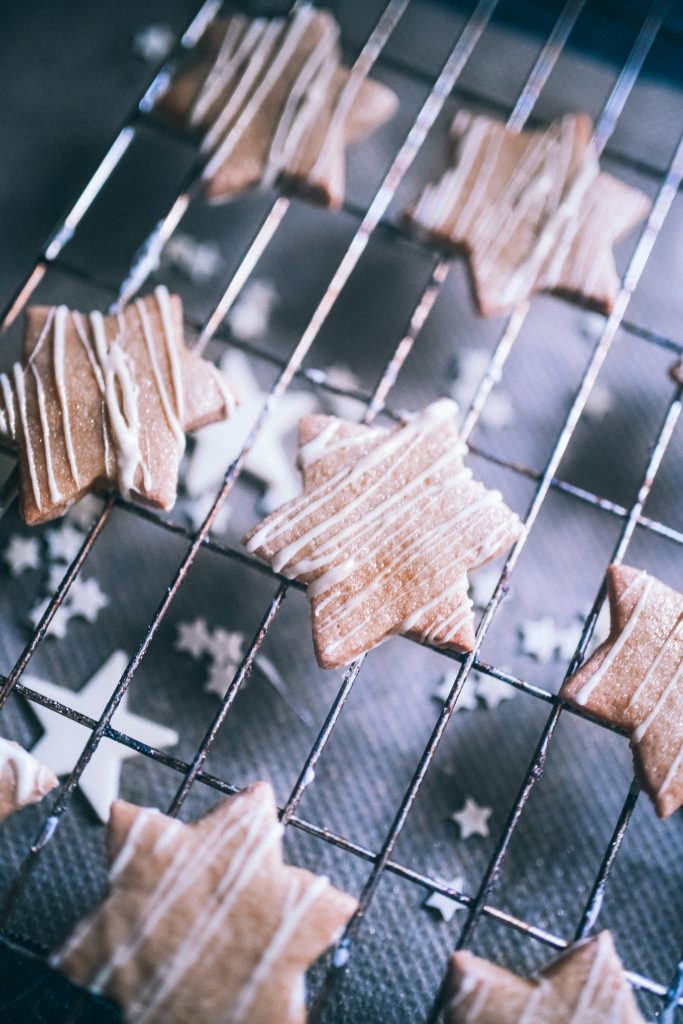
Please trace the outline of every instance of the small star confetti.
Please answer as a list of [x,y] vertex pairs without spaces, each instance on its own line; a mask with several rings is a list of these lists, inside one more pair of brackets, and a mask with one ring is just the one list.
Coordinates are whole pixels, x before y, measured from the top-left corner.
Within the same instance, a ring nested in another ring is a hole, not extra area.
[[256,279],[245,284],[238,299],[229,312],[226,319],[231,332],[237,340],[245,342],[253,342],[264,337],[268,329],[272,313],[278,301],[277,291],[273,282],[266,279]]
[[500,566],[486,566],[473,573],[470,578],[470,593],[474,604],[476,608],[483,609],[487,606],[498,583],[502,571]]
[[582,630],[582,623],[578,620],[564,628],[558,626],[556,622],[548,615],[541,618],[524,622],[519,628],[520,649],[522,653],[542,663],[547,663],[557,659],[568,662],[573,656],[578,645]]
[[27,570],[39,568],[40,563],[40,549],[37,537],[23,537],[19,535],[12,535],[3,553],[3,558],[15,577]]
[[450,818],[460,827],[461,838],[464,840],[474,835],[486,837],[490,834],[487,822],[492,812],[492,808],[478,805],[476,801],[468,796],[463,807],[460,811],[451,813]]
[[[455,708],[456,712],[467,710],[471,710],[477,707],[477,699],[475,689],[471,684],[472,674],[471,672],[458,698]],[[442,703],[446,702],[450,694],[454,681],[454,676],[446,674],[442,676],[436,688],[432,694],[432,698]]]
[[494,709],[502,702],[516,697],[518,692],[514,687],[494,677],[486,675],[482,673],[477,673],[477,697],[490,709]]
[[47,541],[49,556],[53,561],[71,564],[78,553],[83,543],[83,535],[78,529],[66,523],[57,528],[49,530],[45,534]]
[[241,660],[243,655],[244,633],[227,631],[221,627],[215,627],[210,637],[208,652],[216,664],[222,666],[237,666]]
[[[438,912],[444,921],[450,922],[458,910],[465,909],[463,905],[456,900],[448,896],[437,891],[433,891],[425,901],[423,905]],[[462,893],[464,889],[465,881],[462,876],[457,876],[446,883],[449,887]]]
[[85,496],[69,508],[66,513],[65,518],[81,530],[85,532],[90,528],[102,510],[103,503],[101,498],[94,494],[86,494]]
[[[449,396],[454,399],[463,410],[467,409],[482,380],[490,368],[490,354],[474,348],[466,348],[461,351],[451,370],[456,375],[449,389]],[[509,397],[503,392],[494,388],[489,394],[479,416],[479,422],[481,426],[499,429],[510,424],[514,418],[514,407]],[[495,383],[499,383],[500,375],[496,375]]]
[[170,53],[174,42],[174,33],[168,24],[149,24],[134,35],[132,45],[133,52],[151,64],[158,64]]
[[198,658],[211,650],[211,635],[205,620],[198,617],[193,623],[179,623],[177,627],[178,634],[175,644],[175,649],[189,653],[194,658]]
[[186,234],[179,233],[171,237],[164,248],[162,258],[165,265],[170,266],[194,283],[199,284],[206,283],[217,275],[221,267],[222,259],[220,250],[215,243],[195,239]]
[[[80,617],[93,624],[102,609],[108,606],[110,600],[100,587],[96,579],[92,578],[87,580],[77,577],[73,582],[62,603],[56,612],[48,628],[46,635],[61,639],[65,639],[70,619]],[[35,605],[29,613],[29,619],[35,628],[38,625],[51,599],[46,597]],[[56,566],[51,566],[49,582],[52,589],[56,590],[63,577],[63,570]]]
[[86,580],[78,576],[72,583],[68,595],[68,602],[67,607],[70,617],[81,617],[91,623],[95,621],[100,611],[109,605],[109,599],[100,587],[96,579],[92,577]]

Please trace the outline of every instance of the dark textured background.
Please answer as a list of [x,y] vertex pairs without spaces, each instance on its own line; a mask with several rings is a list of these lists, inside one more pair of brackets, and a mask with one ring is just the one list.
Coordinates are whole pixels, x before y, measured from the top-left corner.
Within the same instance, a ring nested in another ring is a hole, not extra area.
[[[81,2],[4,4],[0,24],[0,296],[9,299],[63,208],[75,197],[154,71],[130,47],[136,30],[157,21],[180,31],[195,3],[146,1],[104,5]],[[627,741],[565,713],[551,749],[547,769],[516,831],[493,904],[570,939],[631,781]],[[370,655],[300,807],[301,816],[377,850],[440,710],[431,695],[442,672],[455,671],[442,657],[397,638]],[[400,863],[445,879],[463,874],[467,893],[475,892],[548,714],[548,705],[522,694],[496,708],[454,715],[395,853]],[[518,625],[546,613],[564,626],[589,609],[620,527],[616,518],[552,491],[515,573],[512,591],[488,636],[481,656],[549,690],[560,687],[565,665],[540,665],[518,651]],[[208,769],[237,785],[268,777],[284,802],[339,684],[341,673],[319,671],[313,659],[306,601],[291,591],[264,647],[312,723],[304,725],[257,673],[233,708],[209,757]],[[446,924],[422,908],[425,891],[388,874],[381,883],[343,979],[335,989],[324,1020],[348,1024],[411,1024],[424,1019],[464,916]],[[169,206],[195,156],[189,142],[142,131],[63,255],[72,267],[104,280],[99,290],[63,270],[50,270],[34,297],[88,308],[106,304],[148,231]],[[275,588],[267,577],[205,551],[199,557],[132,684],[130,708],[179,730],[178,756],[189,758],[217,709],[216,698],[202,691],[203,669],[173,648],[176,624],[199,615],[226,628],[253,633]],[[88,561],[84,574],[97,576],[112,600],[93,625],[73,621],[65,640],[46,639],[33,658],[29,672],[78,690],[115,648],[133,652],[185,548],[182,542],[117,510]],[[536,300],[498,386],[516,410],[510,427],[479,427],[472,439],[498,455],[541,469],[583,373],[600,321],[561,301],[545,297]],[[647,454],[673,392],[666,374],[672,355],[622,331],[599,379],[614,401],[605,417],[583,416],[561,468],[562,477],[625,505],[633,501]],[[682,815],[661,824],[642,798],[614,869],[600,923],[611,927],[627,967],[668,983],[683,939]],[[417,242],[380,229],[306,361],[309,366],[347,365],[370,388],[400,335],[436,257]],[[350,155],[348,198],[358,208],[368,203],[464,19],[458,9],[415,1],[397,28],[375,73],[400,93],[399,115]],[[53,945],[101,894],[105,883],[101,827],[77,793],[56,838],[42,855],[11,921],[11,937],[41,951]],[[509,24],[516,6],[508,3],[486,33],[390,209],[392,221],[443,162],[446,124],[457,105],[479,106],[505,116],[561,6],[555,2],[527,8],[524,31]],[[296,200],[254,276],[273,279],[281,299],[263,346],[279,357],[288,356],[358,223],[353,213],[321,211]],[[628,103],[602,163],[653,196],[683,126],[683,101],[673,72],[683,66],[678,8]],[[416,409],[445,391],[450,371],[465,350],[492,351],[503,323],[475,316],[462,263],[457,262],[389,401],[394,407]],[[639,4],[631,3],[621,19],[604,3],[588,8],[586,27],[558,64],[533,113],[541,121],[575,108],[597,114],[637,33]],[[214,210],[195,200],[179,230],[217,243],[225,261],[219,278],[200,288],[171,270],[161,277],[183,297],[192,316],[206,315],[273,197],[249,195]],[[629,310],[630,320],[683,341],[683,204],[679,195]],[[25,994],[2,1010],[10,1023],[109,1019],[101,1008],[54,1009],[70,996],[9,955],[0,964],[4,992]],[[8,673],[29,635],[25,614],[42,592],[45,574],[35,570],[15,579],[0,566],[0,672]],[[358,894],[368,873],[366,863],[290,827],[288,854]],[[530,969],[547,959],[547,949],[484,918],[475,932],[473,949],[515,969]],[[681,436],[678,428],[645,511],[683,530]],[[179,781],[174,772],[138,757],[124,766],[122,796],[166,807]],[[626,559],[681,587],[683,556],[675,545],[639,529]],[[49,800],[14,817],[0,831],[0,882],[6,883],[49,808]],[[522,513],[533,495],[529,480],[475,457],[472,468]],[[468,795],[493,808],[490,837],[462,841],[448,816]],[[380,5],[342,0],[336,6],[351,55],[367,36]],[[260,487],[245,475],[235,490],[227,538],[233,543],[256,516]],[[2,716],[1,731],[31,745],[41,732],[25,702],[13,697]],[[197,785],[182,812],[193,818],[215,799],[215,792]],[[0,547],[22,527],[14,510],[0,522]],[[253,368],[264,387],[274,379],[273,367],[254,359]],[[622,270],[634,245],[633,236],[618,248]],[[12,330],[0,358],[4,368],[17,334]],[[605,47],[599,60],[586,54],[587,45]],[[658,1003],[643,996],[648,1013]]]

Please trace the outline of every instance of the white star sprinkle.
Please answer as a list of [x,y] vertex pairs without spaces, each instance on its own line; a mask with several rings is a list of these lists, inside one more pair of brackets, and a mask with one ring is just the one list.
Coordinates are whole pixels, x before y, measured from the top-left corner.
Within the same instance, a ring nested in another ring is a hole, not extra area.
[[[79,692],[75,692],[33,676],[24,676],[23,680],[26,686],[83,714],[95,719],[99,717],[128,663],[128,655],[116,650]],[[122,762],[137,755],[135,750],[105,737],[101,741],[96,751],[79,780],[79,788],[99,818],[104,822],[108,820],[111,803],[118,797]],[[33,755],[61,776],[69,773],[80,755],[90,730],[86,727],[36,703],[30,705],[45,732],[32,751]],[[127,711],[128,694],[126,692],[112,719],[113,727],[148,745],[162,749],[177,744],[179,737],[175,731]]]
[[463,807],[460,811],[451,813],[450,818],[460,827],[461,838],[464,840],[474,835],[486,837],[490,834],[487,822],[492,812],[492,808],[478,805],[476,801],[468,796]]
[[102,499],[93,493],[89,493],[82,498],[68,509],[66,513],[65,518],[84,532],[88,530],[99,515],[102,509],[103,503]]
[[494,709],[502,702],[516,697],[518,692],[514,687],[491,676],[486,675],[482,673],[476,673],[477,677],[477,697],[484,702],[487,708]]
[[[423,905],[438,912],[444,921],[450,922],[457,911],[465,909],[463,905],[454,899],[436,891],[432,891],[428,898],[425,901]],[[458,876],[446,882],[449,888],[462,892],[464,891],[465,881],[462,876]]]
[[232,669],[233,673],[239,664],[243,656],[243,647],[245,638],[243,633],[227,631],[221,627],[215,627],[209,641],[209,652],[215,664],[226,669]]
[[263,279],[256,279],[246,284],[237,300],[230,310],[226,319],[231,332],[238,341],[248,342],[257,340],[266,335],[273,309],[279,300],[273,282]]
[[577,619],[567,627],[559,627],[555,621],[548,615],[535,620],[528,620],[519,627],[520,648],[521,652],[542,663],[547,663],[555,659],[566,662],[570,661],[574,654],[578,645],[582,630],[582,622]]
[[91,623],[95,621],[100,611],[109,605],[109,599],[100,587],[95,578],[83,579],[79,576],[74,579],[68,593],[67,606],[69,617],[79,616]]
[[197,284],[206,283],[216,276],[220,270],[222,259],[220,250],[215,243],[198,240],[186,234],[180,233],[171,237],[163,249],[162,260],[165,264],[173,267],[191,281]]
[[186,652],[196,659],[211,651],[211,635],[205,620],[198,617],[194,622],[178,623],[177,628],[177,638],[174,646],[176,650]]
[[[220,482],[214,490],[195,498],[182,500],[181,511],[194,530],[199,530],[211,509],[220,485]],[[211,527],[211,534],[218,535],[224,533],[227,529],[231,513],[231,508],[228,502],[224,502],[219,509]]]
[[607,386],[596,384],[591,391],[584,407],[583,414],[586,417],[593,420],[602,420],[612,409],[614,405],[614,396]]
[[135,54],[152,64],[158,64],[167,56],[173,47],[174,39],[174,34],[170,26],[163,24],[150,24],[135,34],[133,38],[132,47]]
[[550,662],[554,657],[558,644],[556,623],[550,616],[545,616],[538,619],[525,621],[519,628],[521,652],[540,662]]
[[502,570],[500,566],[486,566],[472,573],[469,578],[470,592],[473,603],[476,608],[482,609],[486,607],[495,589],[500,577]]
[[[477,707],[477,701],[475,689],[471,683],[473,673],[471,672],[467,679],[458,699],[456,704],[455,713],[466,710],[471,710]],[[442,676],[436,688],[432,694],[432,698],[443,703],[447,701],[454,682],[454,675],[446,675]]]
[[3,553],[2,557],[9,567],[13,575],[17,576],[29,569],[37,569],[40,564],[40,547],[37,537],[23,537],[19,535],[12,535]]
[[[449,396],[455,399],[462,410],[466,411],[480,384],[490,367],[490,354],[474,348],[467,348],[458,353],[457,376],[450,386]],[[479,425],[500,428],[511,423],[514,418],[514,407],[507,395],[494,388],[489,394],[479,416]],[[496,385],[500,380],[500,373],[493,379]]]
[[[62,604],[55,614],[49,625],[45,635],[47,637],[54,637],[58,639],[65,639],[69,621],[69,616],[64,604]],[[31,609],[28,617],[33,626],[37,627],[49,603],[50,599],[46,598],[42,600]]]
[[48,530],[45,535],[47,541],[49,556],[55,561],[71,564],[78,553],[84,541],[83,533],[68,523],[64,523],[60,528]]
[[[230,351],[221,361],[221,366],[240,398],[240,404],[229,420],[206,427],[195,435],[194,447],[186,462],[184,474],[184,487],[190,498],[196,499],[208,494],[215,495],[231,462],[237,457],[266,399],[255,378],[247,359],[240,351]],[[269,512],[301,492],[301,483],[293,456],[296,437],[295,432],[299,419],[316,408],[316,398],[309,393],[288,391],[280,398],[277,408],[267,420],[246,462],[245,469],[264,484],[266,489],[262,504],[264,512]]]
[[[93,624],[101,610],[109,605],[109,599],[100,587],[96,579],[92,578],[87,580],[77,577],[72,583],[68,592],[49,625],[46,635],[61,639],[65,638],[70,620],[79,617]],[[48,597],[37,603],[29,613],[29,619],[35,628],[37,626],[51,598]],[[48,584],[51,590],[56,590],[64,575],[63,567],[51,565],[48,576]]]

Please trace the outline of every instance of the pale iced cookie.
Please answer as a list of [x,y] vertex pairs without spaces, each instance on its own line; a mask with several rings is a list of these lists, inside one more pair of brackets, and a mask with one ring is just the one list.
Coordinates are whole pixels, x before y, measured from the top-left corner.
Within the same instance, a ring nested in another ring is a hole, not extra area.
[[21,807],[37,802],[57,785],[58,781],[52,771],[36,759],[16,742],[0,738],[0,822]]
[[55,518],[91,490],[117,489],[121,494],[167,510],[175,502],[179,464],[185,445],[185,433],[227,417],[238,402],[219,370],[184,346],[181,300],[160,286],[152,295],[136,300],[117,314],[105,316],[98,312],[85,315],[64,306],[28,308],[23,345],[24,364],[15,363],[10,372],[0,374],[0,436],[16,445],[19,460],[21,513],[30,526]]
[[352,897],[333,888],[327,879],[282,862],[282,833],[270,784],[259,783],[224,801],[198,822],[188,825],[157,812],[120,801],[113,803],[107,838],[110,863],[109,894],[103,903],[79,924],[71,937],[50,960],[70,979],[121,1004],[128,1024],[300,1024],[306,1021],[304,971],[337,938],[358,904]]
[[643,1024],[633,993],[626,979],[610,933],[605,930],[595,937],[575,944],[530,979],[520,978],[511,972],[466,951],[458,951],[451,958],[444,1016],[445,1024]]
[[553,291],[607,313],[611,309],[620,285],[611,248],[648,214],[651,203],[644,194],[601,170],[591,142],[592,124],[587,114],[568,115],[543,130],[516,132],[487,117],[460,111],[453,122],[454,164],[438,181],[427,186],[407,215],[413,226],[439,242],[468,254],[476,299],[483,316],[507,314],[537,291]]
[[654,801],[658,816],[668,817],[683,804],[683,595],[644,572],[622,565],[611,565],[606,574],[611,624],[608,638],[573,676],[565,682],[560,692],[562,698],[629,732],[635,764],[641,783]]
[[504,505],[501,495],[476,482],[462,461],[467,449],[457,438],[454,403],[444,398],[392,430],[351,424],[339,418],[314,415],[301,419],[299,461],[304,477],[304,494],[272,513],[244,538],[247,549],[271,563],[275,571],[306,584],[312,607],[314,645],[319,664],[326,668],[345,665],[396,632],[450,649],[470,650],[474,640],[474,623],[466,573],[506,551],[520,534],[519,518]]
[[369,79],[361,70],[351,71],[341,63],[339,27],[332,15],[302,2],[288,18],[249,18],[239,13],[212,21],[200,41],[195,66],[175,79],[158,103],[160,112],[204,131],[202,149],[207,161],[203,176],[207,195],[212,201],[223,201],[251,186],[270,187],[282,178],[296,184],[329,206],[339,206],[345,195],[345,147],[366,137],[395,113],[398,99],[388,87]]

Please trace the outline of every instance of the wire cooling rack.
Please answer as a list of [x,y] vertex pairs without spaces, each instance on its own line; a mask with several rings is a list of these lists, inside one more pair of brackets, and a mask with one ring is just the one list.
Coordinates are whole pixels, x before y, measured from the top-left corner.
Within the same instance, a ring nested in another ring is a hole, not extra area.
[[[345,208],[357,225],[315,308],[286,361],[257,344],[239,342],[250,358],[275,366],[277,377],[238,458],[227,468],[223,483],[199,531],[109,495],[11,671],[0,679],[0,710],[13,692],[88,727],[89,737],[12,878],[0,908],[0,923],[5,927],[33,870],[58,831],[82,774],[103,737],[132,748],[180,777],[167,813],[177,815],[197,781],[223,794],[237,791],[231,781],[207,770],[207,757],[282,607],[287,590],[299,589],[241,551],[209,535],[220,508],[231,496],[250,451],[269,417],[278,415],[278,401],[296,377],[324,391],[364,402],[363,423],[371,423],[380,415],[396,419],[399,413],[388,404],[391,392],[455,264],[420,241],[432,265],[403,331],[372,390],[340,387],[330,374],[306,360],[378,229],[401,236],[401,229],[385,215],[407,173],[495,20],[497,0],[480,0],[464,17],[438,75],[409,71],[424,80],[426,95],[372,197],[361,209],[348,200]],[[336,951],[317,973],[310,1019],[321,1020],[354,952],[381,881],[387,876],[454,899],[465,910],[456,933],[456,947],[471,945],[476,929],[485,918],[555,951],[565,948],[568,940],[492,902],[506,857],[532,795],[541,781],[562,713],[588,720],[592,729],[611,730],[582,711],[565,707],[553,692],[480,658],[480,650],[510,585],[516,566],[549,495],[558,491],[613,518],[618,530],[609,561],[623,560],[638,529],[681,545],[683,532],[644,511],[681,413],[681,389],[661,380],[672,394],[643,466],[635,499],[621,504],[557,475],[599,373],[620,332],[679,355],[683,347],[670,334],[628,318],[630,302],[683,179],[683,135],[663,175],[642,159],[607,153],[615,162],[647,172],[657,182],[652,209],[632,251],[612,313],[600,319],[588,361],[541,471],[473,443],[474,428],[529,317],[530,303],[523,303],[505,322],[463,421],[462,434],[478,457],[529,481],[533,489],[521,536],[510,553],[478,625],[474,650],[467,656],[442,655],[453,684],[380,844],[374,849],[300,815],[299,808],[363,667],[365,656],[348,668],[280,813],[282,821],[368,866],[358,909]],[[397,859],[397,846],[472,668],[520,691],[526,700],[548,705],[548,715],[477,887],[466,893]],[[245,654],[193,756],[184,760],[148,746],[114,728],[110,723],[202,548],[254,570],[277,585]],[[31,689],[21,680],[59,608],[116,510],[178,537],[185,550],[126,669],[96,721]],[[16,320],[51,267],[106,290],[109,284],[70,260],[65,250],[140,131],[172,135],[177,131],[155,119],[152,106],[183,52],[190,49],[222,5],[216,0],[206,0],[112,143],[85,188],[46,243],[31,272],[3,313],[3,330]],[[208,316],[200,320],[188,314],[188,326],[197,332],[199,348],[224,339],[223,321],[274,239],[286,230],[287,214],[295,200],[280,193],[272,201]],[[598,154],[605,151],[660,32],[666,32],[667,4],[657,0],[639,23],[633,20],[631,47],[596,120],[594,140]],[[494,111],[517,131],[526,125],[588,1],[567,0],[538,51],[517,97]],[[201,164],[194,160],[183,187],[127,268],[112,308],[131,299],[155,272],[163,248],[199,195]],[[610,877],[639,798],[635,780],[629,789],[587,895],[573,898],[572,909],[579,908],[576,939],[597,929]],[[355,59],[366,72],[386,61],[386,45],[414,0],[389,0]],[[683,960],[664,979],[628,971],[634,988],[655,997],[657,1020],[672,1022],[683,1001]],[[567,673],[574,671],[585,655],[606,593],[601,586],[589,611]],[[0,494],[0,516],[9,510],[16,496],[16,472],[11,473]],[[435,1021],[438,1011],[437,990],[425,1015]],[[496,107],[489,99],[465,94],[470,101]]]

